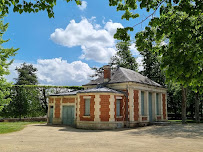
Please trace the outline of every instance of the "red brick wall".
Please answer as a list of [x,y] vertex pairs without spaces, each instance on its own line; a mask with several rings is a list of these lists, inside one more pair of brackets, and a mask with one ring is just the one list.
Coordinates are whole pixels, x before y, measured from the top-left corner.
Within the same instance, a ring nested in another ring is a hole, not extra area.
[[142,117],[142,121],[147,121],[147,117]]
[[94,101],[95,95],[89,95],[87,96],[91,96],[90,103],[90,117],[83,117],[85,113],[85,100],[84,97],[83,99],[84,95],[81,95],[80,98],[80,110],[79,108],[80,112],[80,115],[79,116],[81,121],[94,121],[94,116],[95,118],[94,113],[95,109],[94,108],[95,102]]
[[108,69],[104,69],[104,79],[108,79],[106,78],[110,79],[111,75],[111,69],[110,68]]
[[157,116],[157,120],[161,120],[161,116]]
[[110,116],[109,111],[110,113],[110,107],[109,109],[110,102],[109,101],[110,95],[100,95],[101,100],[100,103],[101,106],[100,111],[101,112],[100,117],[101,121],[109,121]]
[[166,99],[165,94],[162,94],[162,98],[163,106],[163,119],[166,119]]
[[138,95],[139,91],[138,90],[134,90],[134,121],[138,121],[139,115],[139,96]]
[[54,103],[54,99],[53,98],[49,98],[49,103]]
[[55,98],[55,118],[60,118],[60,104],[61,98]]
[[121,101],[120,106],[121,104],[120,109],[121,117],[117,118],[116,115],[116,97],[120,97],[121,96],[116,96],[115,94],[114,98],[115,98],[114,104],[115,106],[115,110],[114,108],[115,112],[115,116],[114,114],[115,121],[124,121],[125,115],[125,105],[124,107],[125,103],[124,97],[123,95]]
[[75,103],[75,98],[63,98],[62,101],[62,103]]

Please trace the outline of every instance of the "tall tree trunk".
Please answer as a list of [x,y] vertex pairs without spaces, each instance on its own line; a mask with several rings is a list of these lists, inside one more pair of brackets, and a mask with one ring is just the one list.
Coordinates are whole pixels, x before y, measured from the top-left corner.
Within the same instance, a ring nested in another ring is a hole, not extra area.
[[198,92],[194,95],[196,96],[195,101],[195,119],[196,123],[200,123],[199,110],[199,102],[200,104],[199,100],[199,96]]
[[181,85],[182,89],[182,124],[185,124],[186,122],[186,89],[182,86]]

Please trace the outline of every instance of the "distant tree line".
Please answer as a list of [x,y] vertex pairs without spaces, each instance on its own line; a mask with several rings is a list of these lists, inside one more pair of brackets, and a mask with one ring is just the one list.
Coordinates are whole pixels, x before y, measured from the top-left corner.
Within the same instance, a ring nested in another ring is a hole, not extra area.
[[16,81],[15,85],[12,85],[6,89],[9,93],[9,95],[5,97],[11,101],[7,104],[3,106],[5,107],[0,112],[0,117],[13,118],[17,118],[21,119],[23,117],[34,117],[45,116],[48,110],[48,96],[51,94],[55,94],[64,92],[68,92],[72,90],[80,90],[83,88],[79,86],[50,86],[38,85],[38,82],[36,73],[37,69],[31,64],[22,63],[21,67],[17,67],[16,69],[18,73],[18,78],[15,79]]

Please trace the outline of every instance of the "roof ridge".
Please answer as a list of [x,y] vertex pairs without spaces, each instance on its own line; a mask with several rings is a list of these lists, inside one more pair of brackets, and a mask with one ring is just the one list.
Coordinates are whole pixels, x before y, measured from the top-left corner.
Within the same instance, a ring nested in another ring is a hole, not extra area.
[[[158,83],[152,80],[146,76],[143,75],[138,72],[137,72],[133,70],[121,67],[122,68],[126,70],[128,70],[134,72],[147,79],[150,81],[155,83],[158,84]],[[122,72],[123,72],[123,71],[122,70]],[[125,73],[125,75],[126,75],[126,74]]]
[[121,70],[123,69],[127,69],[125,68],[121,67],[119,68],[121,71],[125,76],[128,80],[130,80],[128,76],[129,75],[124,74],[126,73]]

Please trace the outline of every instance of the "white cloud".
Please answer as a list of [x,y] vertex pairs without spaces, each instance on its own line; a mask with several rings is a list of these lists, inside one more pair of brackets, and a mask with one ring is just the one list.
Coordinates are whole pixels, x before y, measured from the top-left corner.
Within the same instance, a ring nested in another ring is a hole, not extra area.
[[83,11],[84,10],[85,10],[87,6],[87,2],[86,1],[82,1],[82,4],[77,6],[79,7],[78,8]]
[[130,47],[129,47],[133,55],[138,56],[140,55],[139,50],[138,52],[137,48],[134,43],[133,44],[132,43]]
[[[34,64],[32,65],[38,69],[37,73],[38,79],[40,84],[59,85],[70,85],[68,86],[75,85],[81,85],[87,83],[89,80],[89,75],[93,74],[93,72],[89,66],[87,64],[80,61],[75,61],[71,63],[68,63],[67,60],[62,60],[62,58],[56,58],[52,59],[38,59],[36,64]],[[17,78],[18,76],[16,71],[15,70],[16,66],[20,66],[23,62],[14,62],[10,67],[11,74],[8,76],[5,77],[10,81],[13,81],[13,78]]]
[[138,56],[136,60],[138,64],[138,71],[143,71],[144,70],[143,63],[143,56]]
[[71,20],[69,24],[67,25],[66,29],[57,28],[54,33],[51,34],[51,40],[60,45],[65,46],[70,48],[71,47],[80,46],[82,50],[82,54],[80,58],[88,60],[93,60],[97,62],[104,63],[108,63],[110,58],[116,53],[115,48],[115,40],[113,36],[118,28],[123,28],[123,26],[119,23],[114,23],[110,21],[105,24],[103,29],[99,24],[91,23],[93,22],[91,21],[95,19],[95,17],[88,20],[86,18],[82,18],[82,20],[78,23],[75,22],[75,20]]

